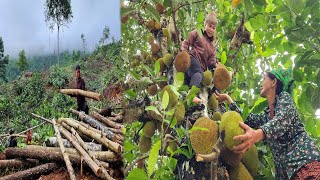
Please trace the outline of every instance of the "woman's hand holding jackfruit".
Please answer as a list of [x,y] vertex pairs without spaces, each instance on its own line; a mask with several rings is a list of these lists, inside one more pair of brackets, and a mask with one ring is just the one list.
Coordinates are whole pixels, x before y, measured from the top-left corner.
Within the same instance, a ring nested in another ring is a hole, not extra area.
[[219,102],[222,102],[227,101],[230,105],[233,101],[229,95],[227,94],[221,94],[216,91],[214,94],[216,98]]
[[245,130],[245,134],[233,137],[234,140],[242,141],[242,143],[238,145],[233,147],[233,151],[236,153],[240,154],[244,154],[247,150],[251,148],[253,145],[261,140],[263,140],[265,136],[263,131],[260,129],[255,130],[250,127],[244,123],[240,121],[239,125]]

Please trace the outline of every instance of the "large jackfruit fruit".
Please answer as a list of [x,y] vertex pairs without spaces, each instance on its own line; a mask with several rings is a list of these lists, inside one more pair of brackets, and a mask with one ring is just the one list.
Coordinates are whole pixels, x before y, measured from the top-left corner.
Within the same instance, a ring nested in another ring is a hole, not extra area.
[[173,56],[171,54],[167,53],[163,58],[163,60],[164,64],[168,67],[172,64],[173,60]]
[[153,55],[158,53],[160,50],[160,46],[157,44],[152,44],[151,46],[151,50]]
[[215,121],[220,121],[222,116],[223,115],[219,112],[214,112],[212,115],[211,119]]
[[140,138],[139,145],[139,149],[141,153],[145,153],[149,151],[151,147],[151,138],[150,138],[143,136]]
[[231,150],[232,150],[233,146],[239,145],[242,142],[233,140],[233,137],[236,136],[241,135],[245,133],[244,129],[241,128],[239,124],[239,122],[243,122],[242,118],[241,118],[240,114],[234,111],[228,111],[223,114],[221,120],[219,127],[220,136],[223,132],[224,133],[224,137],[223,142],[226,146],[228,148]]
[[253,180],[252,176],[250,174],[244,165],[240,162],[240,164],[236,167],[231,167],[229,171],[230,180]]
[[157,94],[157,92],[158,88],[156,84],[153,84],[149,86],[148,89],[148,94],[151,96],[153,96]]
[[160,96],[162,99],[164,91],[167,91],[169,95],[169,99],[168,108],[170,108],[176,105],[178,101],[178,97],[171,88],[170,85],[168,85],[164,87],[161,92]]
[[240,164],[241,160],[241,159],[243,155],[239,154],[236,153],[230,150],[226,147],[224,146],[221,151],[221,154],[220,155],[224,163],[228,165],[233,167],[237,167]]
[[231,77],[229,73],[229,72],[224,65],[220,64],[219,64],[216,69],[215,68],[213,80],[214,86],[220,90],[224,90],[224,89],[228,88],[231,83]]
[[215,96],[216,95],[212,94],[209,99],[208,102],[209,108],[213,110],[213,111],[217,109],[216,108],[218,107],[218,101]]
[[177,124],[180,124],[184,122],[185,114],[185,107],[183,103],[181,102],[178,103],[178,104],[174,106],[175,110],[176,110],[174,116],[176,119],[177,120]]
[[200,128],[207,128],[205,129],[196,129],[190,132],[190,138],[191,144],[195,152],[199,154],[207,154],[211,153],[214,146],[218,138],[218,126],[215,121],[212,120],[207,117],[202,117],[198,119],[197,120],[193,126],[193,127]]
[[184,50],[185,51],[180,52],[176,55],[174,63],[175,67],[178,72],[185,72],[189,69],[191,65],[191,61],[190,56],[188,52]]
[[242,161],[245,166],[253,177],[256,176],[259,170],[259,161],[257,149],[255,145],[253,145],[244,155],[241,161]]
[[146,122],[146,123],[143,128],[143,135],[146,137],[151,138],[154,134],[157,127],[156,128],[156,123],[153,121],[150,121]]
[[213,76],[210,70],[206,70],[203,74],[203,78],[202,83],[204,86],[207,86],[211,85],[213,80]]

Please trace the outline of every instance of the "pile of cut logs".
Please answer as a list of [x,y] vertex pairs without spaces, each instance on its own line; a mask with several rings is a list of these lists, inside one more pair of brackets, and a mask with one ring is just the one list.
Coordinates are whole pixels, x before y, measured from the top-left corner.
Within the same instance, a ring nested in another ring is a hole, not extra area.
[[1,179],[34,179],[43,174],[47,174],[62,166],[66,166],[70,179],[77,179],[73,167],[80,168],[81,176],[83,168],[91,169],[96,176],[102,179],[123,179],[123,162],[122,158],[123,148],[123,113],[115,114],[113,112],[111,116],[103,116],[103,110],[98,109],[89,115],[72,109],[69,111],[77,116],[78,120],[70,118],[62,118],[50,120],[32,113],[32,115],[53,125],[56,137],[51,137],[46,140],[46,146],[28,145],[24,148],[10,147],[4,151],[6,158],[5,160],[0,160],[0,168],[21,168],[30,167],[30,169],[23,170],[0,178]]

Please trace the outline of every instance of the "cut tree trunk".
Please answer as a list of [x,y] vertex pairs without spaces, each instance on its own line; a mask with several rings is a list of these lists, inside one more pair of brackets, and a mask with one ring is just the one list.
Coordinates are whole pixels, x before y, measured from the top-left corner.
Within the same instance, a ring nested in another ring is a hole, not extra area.
[[[116,155],[114,152],[110,151],[94,151],[92,152],[97,159],[101,161],[111,162],[115,162],[115,161],[119,160],[120,157],[116,156]],[[56,147],[48,147],[33,145],[29,145],[24,149],[30,149],[41,150],[45,151],[49,153],[50,152],[60,152],[60,149]],[[80,155],[76,149],[72,148],[66,148],[66,152],[69,154],[81,157],[80,156]]]
[[[59,147],[59,145],[57,141],[57,137],[49,137],[45,142],[46,146],[51,147]],[[93,151],[102,151],[102,145],[100,144],[98,144],[90,142],[85,142],[90,150]],[[62,139],[63,145],[67,148],[73,148],[73,145],[67,140],[66,139]]]
[[0,169],[7,168],[15,168],[30,167],[35,166],[39,164],[39,161],[34,159],[30,160],[13,159],[8,159],[10,160],[0,160]]
[[72,134],[68,131],[62,127],[59,127],[59,131],[69,140],[78,151],[84,159],[85,161],[96,175],[100,177],[101,173],[101,169],[91,158],[88,154],[81,146],[73,136],[72,138]]
[[71,95],[79,95],[84,96],[89,98],[94,99],[98,101],[101,101],[102,97],[101,94],[93,92],[81,90],[82,89],[60,89],[60,92],[64,94]]
[[109,120],[109,118],[107,118],[94,111],[92,114],[93,117],[99,120],[108,126],[114,128],[118,129],[122,129],[123,127],[124,126],[120,124],[113,121]]
[[121,145],[117,143],[112,141],[105,137],[102,137],[101,135],[102,131],[100,134],[95,132],[95,131],[90,130],[83,126],[79,124],[76,120],[69,118],[61,118],[57,121],[63,123],[64,122],[70,126],[78,130],[82,133],[90,137],[91,137],[101,144],[114,152],[118,154],[122,154],[123,150],[123,149]]
[[118,135],[117,135],[112,132],[105,126],[101,123],[90,116],[85,114],[85,113],[79,111],[73,110],[75,109],[70,109],[70,112],[78,116],[80,119],[94,128],[99,130],[105,133],[106,133],[108,139],[115,141],[120,140]]
[[61,151],[63,155],[64,160],[69,174],[70,179],[72,180],[76,180],[75,173],[74,175],[74,170],[70,161],[69,156],[66,152],[64,145],[62,141],[61,135],[58,128],[55,120],[53,118],[52,122],[57,138],[58,143],[60,147]]
[[1,180],[15,180],[19,179],[20,180],[25,179],[27,180],[32,179],[36,179],[43,174],[48,173],[54,170],[59,167],[56,163],[47,163],[33,168],[22,171],[2,177],[1,176]]
[[95,163],[100,167],[102,172],[100,176],[101,178],[111,180],[113,179],[109,174],[107,171],[102,165],[99,160],[97,160],[95,156],[92,152],[93,151],[90,151],[85,143],[81,138],[77,132],[72,128],[71,131],[72,133],[75,137],[84,150],[85,150]]

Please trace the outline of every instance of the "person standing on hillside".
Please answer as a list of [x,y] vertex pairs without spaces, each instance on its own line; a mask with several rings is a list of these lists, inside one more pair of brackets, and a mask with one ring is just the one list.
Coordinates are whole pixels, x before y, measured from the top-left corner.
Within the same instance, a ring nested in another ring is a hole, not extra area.
[[[83,78],[81,76],[80,67],[78,64],[75,69],[75,74],[76,78],[75,80],[75,84],[74,88],[77,89],[86,90],[85,87],[85,82]],[[85,114],[89,114],[89,108],[86,101],[84,96],[78,95],[76,95],[77,99],[77,106],[78,106],[77,110],[85,112]]]

